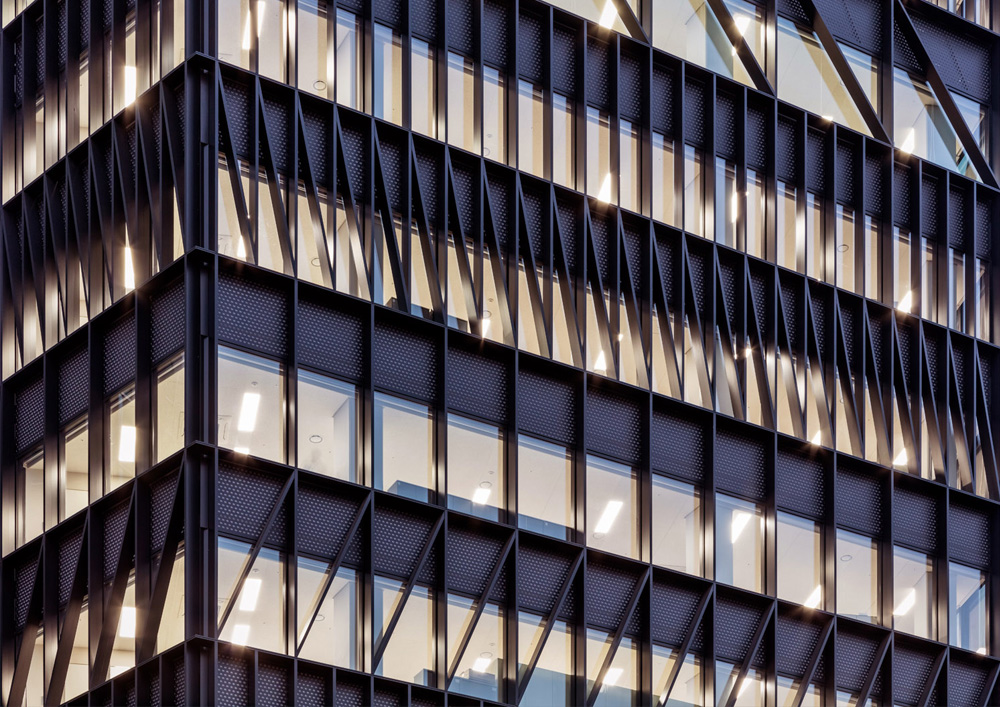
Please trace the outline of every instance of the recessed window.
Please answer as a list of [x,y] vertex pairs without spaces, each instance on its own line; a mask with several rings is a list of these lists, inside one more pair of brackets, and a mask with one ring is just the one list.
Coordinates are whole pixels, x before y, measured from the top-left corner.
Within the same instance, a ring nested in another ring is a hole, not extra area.
[[361,66],[362,68],[359,20],[353,13],[337,8],[336,44],[336,101],[353,109],[360,109]]
[[374,414],[374,446],[375,450],[374,487],[388,492],[423,501],[429,501],[431,492],[436,488],[434,456],[434,414],[427,405],[396,398],[383,394],[376,394]]
[[483,71],[483,156],[503,163],[507,162],[506,118],[507,114],[506,81],[502,71],[492,67],[484,66]]
[[684,229],[690,233],[699,236],[704,236],[706,231],[704,155],[701,151],[690,145],[684,145]]
[[893,611],[893,625],[895,629],[926,638],[936,639],[934,628],[934,587],[933,562],[926,554],[900,547],[894,547],[893,587],[894,594]]
[[[787,706],[794,703],[801,688],[798,680],[790,677],[778,676],[776,683],[776,705]],[[823,702],[822,693],[815,684],[810,684],[805,686],[804,695],[801,703],[801,707],[822,707]]]
[[497,426],[450,414],[448,432],[448,504],[450,508],[492,520],[498,519],[500,509],[504,508],[504,442],[503,433]]
[[777,264],[792,270],[799,270],[799,253],[804,254],[805,229],[797,217],[797,191],[795,187],[780,181],[777,184]]
[[704,540],[700,490],[695,486],[654,473],[652,477],[652,558],[654,564],[671,569],[701,576],[703,571]]
[[949,618],[949,642],[958,647],[983,654],[987,652],[986,574],[981,570],[956,563],[950,563],[949,592],[950,597]]
[[565,186],[572,188],[576,187],[575,135],[574,104],[571,98],[558,94],[553,94],[552,100],[553,106],[553,157],[552,176],[554,181]]
[[44,455],[41,446],[18,458],[15,479],[15,541],[13,547],[7,547],[8,551],[24,544],[41,535],[44,529],[45,510],[44,505]]
[[518,86],[518,166],[522,170],[541,177],[545,175],[544,89],[521,79]]
[[810,608],[823,608],[822,567],[822,538],[819,524],[811,520],[783,512],[777,512],[777,594],[779,598],[798,603]]
[[878,606],[879,596],[878,552],[876,541],[871,538],[848,531],[839,529],[837,535],[837,613],[862,621],[877,624],[879,616]]
[[448,53],[447,116],[448,143],[463,149],[478,153],[478,147],[476,126],[475,65],[471,59],[455,53]]
[[353,385],[301,369],[298,373],[297,413],[298,436],[298,467],[348,481],[356,481],[356,469],[355,454],[357,434],[356,423],[357,391]]
[[571,454],[565,447],[529,438],[523,437],[519,440],[518,476],[518,523],[520,528],[566,540],[574,528],[574,516],[572,472],[573,468]]
[[87,417],[83,416],[66,425],[59,433],[59,462],[58,519],[62,521],[86,507],[89,501],[89,439]]
[[640,140],[638,127],[622,118],[619,122],[619,180],[620,202],[621,207],[633,211],[640,211],[641,199],[640,177],[641,173]]
[[637,480],[635,471],[629,466],[589,455],[587,462],[587,544],[592,547],[617,554],[635,558],[639,556],[637,497]]
[[673,144],[673,140],[659,132],[652,132],[652,214],[654,219],[675,226],[677,222],[675,208],[675,166]]
[[587,150],[586,183],[587,193],[602,202],[607,203],[615,200],[617,195],[613,176],[611,172],[611,134],[610,117],[607,113],[591,106],[587,106]]
[[634,640],[626,636],[622,638],[599,685],[595,685],[600,670],[613,646],[613,636],[602,630],[590,628],[587,632],[587,689],[588,695],[597,689],[597,696],[594,703],[595,707],[618,707],[637,704],[638,680],[638,651]]
[[761,672],[753,668],[749,669],[743,679],[739,681],[740,666],[721,660],[716,662],[715,687],[719,705],[727,705],[732,692],[736,690],[736,699],[734,703],[740,707],[764,707],[765,701],[766,680]]
[[332,8],[325,0],[299,0],[296,4],[296,21],[295,36],[297,48],[297,84],[299,88],[325,98],[333,96],[334,83],[332,71],[334,46],[330,41],[329,15]]
[[238,350],[220,347],[218,362],[218,444],[241,454],[248,454],[285,463],[285,415],[284,370],[280,363]]
[[654,685],[654,698],[658,697],[658,704],[667,707],[705,707],[706,703],[705,696],[704,677],[701,657],[688,651],[678,671],[673,685],[668,694],[667,685],[674,664],[677,659],[676,651],[669,647],[653,644],[652,649],[652,658]]
[[764,520],[761,507],[752,502],[720,494],[717,498],[716,511],[716,580],[732,585],[758,592],[763,590]]

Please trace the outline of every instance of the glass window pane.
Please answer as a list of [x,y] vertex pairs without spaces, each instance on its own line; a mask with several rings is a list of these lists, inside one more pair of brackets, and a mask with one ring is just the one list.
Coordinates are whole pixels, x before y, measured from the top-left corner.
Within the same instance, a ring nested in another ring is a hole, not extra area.
[[[520,705],[534,705],[567,706],[571,704],[572,682],[574,678],[573,657],[573,635],[571,627],[564,621],[556,621],[553,625],[534,670],[525,688]],[[544,628],[544,618],[524,612],[520,612],[518,632],[518,676],[523,678],[529,660],[536,650]]]
[[506,89],[504,75],[497,69],[487,66],[483,70],[483,156],[503,163],[507,163],[506,136]]
[[804,228],[800,227],[797,215],[797,191],[795,187],[778,181],[777,186],[777,250],[778,264],[792,270],[798,270],[798,252],[804,253]]
[[573,102],[567,97],[557,94],[553,94],[553,173],[552,177],[555,182],[574,189],[576,185],[575,140],[575,126]]
[[478,152],[478,144],[476,134],[475,64],[472,60],[455,53],[448,53],[448,106],[447,127],[449,143],[469,151]]
[[298,376],[297,411],[298,435],[298,467],[349,481],[356,481],[355,449],[357,436],[356,423],[357,394],[354,386],[311,372],[300,370]]
[[893,612],[893,624],[895,629],[927,638],[936,639],[934,628],[934,588],[932,560],[925,554],[899,547],[894,547],[893,589],[894,593]]
[[19,458],[17,464],[15,482],[16,506],[16,539],[15,546],[18,547],[41,535],[44,529],[45,510],[44,505],[44,455],[40,447]]
[[520,528],[566,540],[574,526],[574,516],[572,488],[572,456],[566,448],[538,440],[522,437],[519,441],[518,480],[518,520]]
[[740,671],[740,666],[723,661],[716,661],[716,677],[715,681],[717,704],[722,705],[728,704],[729,697],[735,689],[738,694],[734,703],[735,707],[764,707],[766,682],[760,672],[754,669],[749,669],[746,675],[740,683],[736,684]]
[[672,688],[668,695],[666,691],[670,673],[677,658],[674,649],[654,644],[652,648],[652,656],[654,697],[658,696],[658,704],[664,707],[704,707],[706,703],[701,658],[689,652],[680,667]]
[[279,81],[285,81],[286,33],[287,28],[286,19],[286,10],[284,0],[256,0],[258,68],[259,73]]
[[764,522],[761,508],[752,502],[718,494],[716,516],[716,580],[758,592],[763,590]]
[[[633,640],[623,636],[600,685],[594,707],[629,707],[636,704],[638,685],[638,653]],[[592,691],[600,669],[612,645],[612,635],[600,630],[589,629],[587,633],[587,687],[588,695]]]
[[779,97],[813,112],[829,120],[836,121],[864,134],[870,134],[867,125],[817,36],[812,31],[795,25],[792,21],[779,17],[777,24],[778,84],[777,88]]
[[220,627],[220,640],[277,652],[285,652],[285,603],[284,554],[266,547],[261,549],[241,587],[236,585],[243,567],[250,557],[252,548],[249,544],[220,536],[218,543],[218,573],[219,615],[220,621],[228,603],[233,602],[233,606],[225,625]]
[[89,501],[89,439],[87,417],[82,417],[67,425],[60,433],[59,445],[60,473],[58,496],[58,517],[61,521],[86,507]]
[[433,137],[437,137],[436,122],[436,91],[434,50],[427,43],[411,37],[411,93],[410,97],[411,111],[411,130]]
[[499,519],[499,509],[504,508],[504,440],[502,431],[496,426],[449,414],[447,462],[448,476],[448,504],[450,508],[492,520]]
[[279,363],[237,350],[220,347],[218,363],[218,445],[235,451],[281,462],[285,462],[285,406],[283,366]]
[[153,462],[157,463],[184,447],[184,356],[180,354],[159,366],[155,372],[153,396],[154,406]]
[[435,488],[434,439],[434,424],[433,413],[428,406],[376,393],[375,399],[374,422],[375,473],[374,488],[426,502]]
[[[402,37],[390,28],[376,24],[374,31],[374,70],[375,85],[373,93],[373,114],[378,118],[402,125]],[[418,78],[414,66],[414,82]]]
[[640,145],[638,129],[626,120],[621,118],[619,132],[619,176],[620,204],[622,208],[639,212],[641,195],[640,190]]
[[540,176],[545,176],[544,133],[544,90],[523,80],[518,83],[518,165],[521,170]]
[[877,544],[873,539],[844,530],[838,530],[837,539],[837,612],[860,621],[877,623],[879,614],[878,610],[879,592]]
[[635,558],[639,556],[637,493],[637,480],[635,471],[627,465],[589,456],[587,462],[587,544],[598,549]]
[[[223,18],[229,18],[229,23],[219,23],[218,40],[218,55],[219,59],[248,69],[252,35],[251,30],[250,0],[220,0],[217,7],[218,17]],[[232,22],[238,22],[239,32],[233,30]]]
[[671,479],[654,473],[652,477],[652,553],[653,563],[671,569],[697,575],[703,575],[703,544],[701,502],[701,494],[699,489],[689,484]]
[[851,208],[836,204],[836,285],[857,292],[858,281],[855,274],[855,234],[854,213]]
[[[503,644],[504,631],[503,610],[496,603],[486,603],[465,649],[457,664],[457,668],[449,687],[450,691],[492,701],[499,700],[500,682],[503,678],[504,657]],[[471,619],[476,604],[471,600],[450,594],[448,607],[449,629],[449,644],[448,648],[449,662],[453,661],[460,640],[468,628],[467,621]]]
[[89,688],[90,671],[89,646],[89,617],[88,600],[85,596],[75,630],[65,625],[60,640],[67,640],[67,631],[74,630],[73,637],[73,646],[70,657],[63,690],[62,702],[67,702],[71,699],[86,692]]
[[736,180],[736,168],[735,164],[721,157],[716,157],[715,190],[715,240],[733,248],[737,248],[736,237],[737,224],[740,218],[739,199]]
[[[404,607],[374,674],[423,685],[435,685],[434,660],[435,633],[434,628],[433,593],[431,589],[419,585],[414,587]],[[398,601],[402,600],[403,586],[398,581],[382,577],[375,577],[374,633],[380,642]]]
[[360,102],[361,70],[359,32],[359,20],[354,14],[338,8],[337,13],[336,44],[336,97],[338,102],[346,106],[356,109],[360,109]]
[[586,183],[587,193],[605,203],[613,201],[616,195],[611,172],[611,142],[610,115],[593,107],[587,107],[587,166]]
[[332,569],[328,562],[315,560],[299,556],[298,564],[297,588],[298,592],[298,640],[300,644],[299,657],[352,669],[357,669],[357,628],[358,606],[357,602],[358,578],[355,570],[342,567],[329,584],[325,596],[320,596]]
[[685,153],[684,176],[685,183],[684,194],[684,229],[692,234],[700,236],[705,236],[705,176],[703,170],[703,154],[695,148],[689,145],[685,145]]
[[106,468],[105,493],[109,492],[135,476],[136,446],[135,405],[135,390],[132,384],[110,397],[107,403],[107,430],[109,437],[109,457]]
[[983,654],[987,652],[986,632],[987,628],[986,603],[986,574],[980,570],[954,563],[950,564],[949,588],[950,601],[949,614],[949,642],[953,645]]
[[896,277],[894,285],[894,307],[902,312],[911,312],[915,304],[910,274],[911,268],[910,233],[899,227],[893,227],[893,271]]
[[823,608],[822,573],[822,540],[819,523],[783,512],[777,512],[777,593],[779,598],[805,605],[809,608]]
[[653,132],[652,137],[652,204],[653,218],[671,225],[676,225],[675,196],[675,169],[673,147],[673,140],[659,133]]
[[[710,6],[702,0],[653,0],[653,44],[658,47],[717,73],[752,86],[752,82],[735,50]],[[734,14],[737,24],[749,41],[762,33],[750,27],[761,25],[762,16],[758,9],[747,7],[745,11]]]
[[326,0],[297,0],[296,33],[298,86],[302,89],[325,98],[333,98],[333,77],[334,59],[333,46],[330,40],[330,29],[329,6]]

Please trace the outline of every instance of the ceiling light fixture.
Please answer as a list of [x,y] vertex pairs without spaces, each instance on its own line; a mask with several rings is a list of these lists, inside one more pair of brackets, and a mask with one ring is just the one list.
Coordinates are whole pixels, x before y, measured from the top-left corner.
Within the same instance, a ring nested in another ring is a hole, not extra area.
[[246,611],[251,612],[256,610],[262,584],[262,580],[258,578],[249,578],[245,581],[239,607],[240,611]]
[[609,29],[613,27],[614,22],[617,18],[617,14],[615,9],[613,0],[607,0],[601,14],[599,21],[600,26]]
[[804,604],[806,608],[814,609],[818,607],[821,601],[822,595],[822,586],[818,584],[806,600]]
[[121,612],[119,626],[119,636],[123,638],[135,638],[136,632],[136,611],[135,607],[123,606]]
[[749,522],[751,518],[751,514],[744,511],[737,511],[732,515],[731,532],[731,543],[735,544],[738,539]]
[[604,178],[596,198],[601,202],[608,203],[611,201],[611,174],[607,173]]
[[135,463],[136,434],[136,426],[122,425],[120,429],[120,439],[118,461],[126,463]]
[[491,661],[489,658],[479,657],[474,662],[472,667],[472,671],[479,673],[484,673],[488,672],[490,665]]
[[250,626],[246,624],[238,624],[233,626],[232,641],[233,643],[244,646],[247,645],[250,630]]
[[491,488],[484,488],[480,487],[475,490],[472,497],[472,503],[475,505],[485,505],[491,494]]
[[614,686],[622,676],[624,671],[622,668],[613,667],[608,669],[602,684],[606,686]]

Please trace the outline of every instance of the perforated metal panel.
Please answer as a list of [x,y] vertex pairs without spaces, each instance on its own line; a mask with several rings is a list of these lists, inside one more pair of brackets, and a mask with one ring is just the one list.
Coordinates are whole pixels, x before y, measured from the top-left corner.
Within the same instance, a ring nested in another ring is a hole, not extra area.
[[978,568],[989,569],[991,564],[991,513],[983,509],[979,509],[957,500],[953,495],[949,509],[948,522],[949,550],[952,559]]
[[239,655],[230,655],[220,654],[218,662],[218,676],[216,693],[217,703],[220,707],[240,707],[249,704],[249,690],[250,668],[246,657]]
[[896,704],[917,705],[921,695],[929,682],[936,652],[929,647],[924,647],[914,642],[897,641],[894,647],[892,666],[893,692],[894,700]]
[[636,464],[641,461],[642,454],[643,424],[644,412],[636,402],[624,396],[591,388],[588,392],[587,437],[588,450]]
[[936,502],[933,498],[908,488],[897,486],[894,491],[893,504],[893,532],[897,542],[929,552],[934,552],[939,542],[939,535]]
[[278,358],[286,356],[288,345],[288,306],[285,294],[276,288],[257,282],[252,282],[224,273],[219,279],[218,290],[218,336],[220,341],[231,342]]
[[261,659],[257,667],[256,704],[281,706],[291,704],[291,683],[290,666],[273,660]]
[[446,384],[449,408],[455,411],[477,416],[502,424],[507,421],[508,411],[508,368],[501,361],[452,347],[449,352]]
[[715,630],[716,652],[718,657],[736,662],[742,662],[747,656],[751,648],[753,636],[764,615],[760,604],[743,598],[739,599],[719,596],[716,601],[715,616]]
[[820,459],[806,457],[801,451],[779,449],[777,453],[776,470],[776,480],[777,502],[779,507],[816,519],[822,519],[825,511],[825,487],[824,468]]
[[372,562],[376,572],[386,572],[394,575],[411,576],[417,567],[417,561],[432,528],[431,519],[393,508],[376,507],[374,519],[374,530]]
[[836,637],[836,666],[838,687],[854,692],[860,691],[867,677],[876,658],[879,645],[878,635],[866,632],[846,623],[839,624]]
[[798,612],[782,610],[778,612],[775,641],[777,670],[780,674],[802,677],[808,668],[810,657],[818,643],[822,627],[820,623],[803,619],[796,615]]
[[479,596],[486,589],[489,578],[500,558],[504,543],[502,537],[495,537],[483,532],[476,532],[454,527],[449,534],[446,561],[447,571],[451,589],[473,596]]
[[651,122],[652,128],[668,136],[673,134],[673,112],[675,72],[660,65],[654,65],[651,86]]
[[817,10],[835,37],[850,44],[864,48],[868,54],[878,55],[881,50],[882,21],[883,15],[882,6],[875,0],[814,0]]
[[134,314],[128,314],[114,324],[106,333],[103,344],[104,348],[104,391],[106,396],[120,389],[135,378],[136,354],[136,335]]
[[672,646],[679,646],[691,629],[701,594],[693,587],[688,587],[675,583],[653,580],[651,591],[651,602],[654,607],[670,607],[670,611],[654,610],[651,617],[651,639],[655,642]]
[[706,107],[706,86],[702,82],[688,78],[685,82],[684,111],[684,134],[686,142],[700,148],[704,148],[706,139],[705,128],[705,122],[708,115]]
[[219,531],[223,533],[231,533],[255,539],[263,532],[267,519],[279,497],[285,479],[276,475],[253,469],[244,469],[228,463],[220,463],[217,479],[217,519]]
[[118,562],[121,555],[126,534],[132,530],[128,525],[129,508],[131,499],[127,498],[108,508],[103,527],[104,582],[111,581],[114,577]]
[[300,364],[329,372],[353,380],[360,380],[363,374],[364,338],[364,325],[359,317],[330,308],[308,299],[300,299],[298,309],[298,355]]
[[882,494],[879,480],[870,469],[854,470],[842,463],[837,470],[836,512],[838,524],[874,537],[881,533],[882,525]]
[[373,382],[378,388],[430,401],[438,397],[438,375],[437,346],[435,342],[410,330],[394,324],[376,322],[373,345]]
[[949,665],[948,696],[948,704],[955,705],[982,705],[987,697],[984,693],[988,685],[990,664],[982,660],[974,660],[955,651],[950,657]]
[[73,582],[77,570],[83,539],[83,528],[81,527],[70,532],[58,541],[58,603],[61,608],[69,601]]
[[483,25],[482,38],[483,60],[495,67],[506,66],[508,53],[508,27],[507,10],[504,3],[487,0],[483,4]]
[[517,38],[518,56],[518,66],[521,76],[531,81],[538,83],[543,82],[544,48],[542,36],[543,28],[541,19],[534,15],[522,11],[519,17]]
[[332,704],[329,674],[316,672],[304,669],[300,666],[297,678],[296,691],[295,695],[297,704],[307,707],[321,707]]
[[433,0],[411,0],[409,4],[410,16],[410,28],[413,33],[422,38],[433,41],[437,38],[439,18],[438,13],[438,3]]
[[778,179],[787,182],[794,182],[797,170],[796,165],[799,148],[796,125],[791,121],[779,117],[776,129],[776,171]]
[[645,93],[642,78],[642,66],[639,59],[626,52],[620,54],[618,83],[619,109],[622,117],[635,121],[640,120],[642,116],[642,106]]
[[571,385],[527,370],[521,369],[518,379],[518,411],[520,428],[527,433],[550,438],[568,444],[574,444],[577,434],[577,394]]
[[16,452],[22,453],[35,443],[41,441],[44,431],[44,386],[43,381],[41,377],[27,384],[14,395],[14,433]]
[[538,543],[522,538],[518,551],[517,562],[519,600],[522,608],[544,614],[552,610],[562,587],[565,583],[573,560],[568,552],[560,552],[558,547],[544,547]]
[[609,44],[590,35],[587,42],[587,102],[606,110],[610,110],[610,84],[613,79],[611,71],[610,58],[610,49]]
[[736,132],[739,127],[736,118],[736,105],[734,97],[721,91],[717,96],[715,118],[715,148],[718,155],[731,159],[735,159],[736,143]]
[[715,463],[716,485],[720,490],[738,494],[754,499],[763,500],[766,494],[767,460],[766,452],[759,440],[755,439],[748,434],[736,433],[720,429],[716,433],[715,450]]
[[628,571],[622,567],[590,561],[587,568],[585,592],[586,607],[588,623],[612,631],[627,620],[626,612],[628,605],[640,576],[634,571]]

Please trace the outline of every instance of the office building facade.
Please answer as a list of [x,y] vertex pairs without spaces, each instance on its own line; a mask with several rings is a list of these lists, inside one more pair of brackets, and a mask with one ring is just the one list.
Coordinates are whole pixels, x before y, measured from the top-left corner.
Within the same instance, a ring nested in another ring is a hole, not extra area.
[[4,705],[258,704],[840,707],[998,704],[1000,663],[1000,281],[992,244],[1000,241],[1000,16],[986,0],[411,0],[3,0],[0,45],[0,503],[0,694]]

